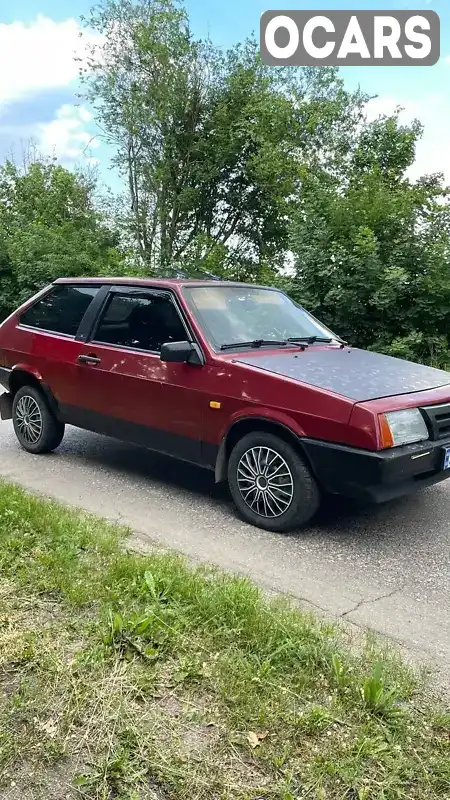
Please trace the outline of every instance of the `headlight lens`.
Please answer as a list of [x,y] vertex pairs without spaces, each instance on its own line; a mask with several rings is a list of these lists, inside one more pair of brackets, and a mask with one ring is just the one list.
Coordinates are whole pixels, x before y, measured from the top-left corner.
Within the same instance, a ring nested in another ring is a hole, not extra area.
[[411,408],[387,413],[383,415],[387,423],[391,433],[393,442],[392,446],[396,446],[408,444],[426,440],[430,437],[428,431],[424,418],[418,408]]

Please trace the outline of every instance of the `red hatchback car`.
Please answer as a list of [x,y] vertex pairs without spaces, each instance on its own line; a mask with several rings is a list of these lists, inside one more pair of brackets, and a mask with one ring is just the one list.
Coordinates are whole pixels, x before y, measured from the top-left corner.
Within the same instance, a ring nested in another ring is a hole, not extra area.
[[7,391],[0,398],[2,419],[12,418],[19,444],[31,453],[51,452],[61,443],[66,423],[135,443],[215,471],[216,481],[227,480],[238,511],[247,522],[274,531],[286,531],[304,525],[316,512],[322,495],[327,492],[380,502],[450,477],[450,373],[350,347],[280,291],[264,287],[215,281],[108,279],[59,279],[22,306],[0,326],[0,381]]

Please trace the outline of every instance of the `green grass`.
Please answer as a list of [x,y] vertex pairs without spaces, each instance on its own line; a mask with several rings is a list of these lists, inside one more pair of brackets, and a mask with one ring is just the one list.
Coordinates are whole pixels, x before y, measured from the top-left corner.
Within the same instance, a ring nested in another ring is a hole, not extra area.
[[137,555],[124,551],[126,532],[0,483],[0,797],[6,800],[57,800],[81,798],[144,800],[293,800],[297,798],[357,800],[421,799],[450,797],[450,714],[431,705],[410,671],[393,652],[381,649],[372,639],[357,652],[336,627],[299,612],[282,601],[268,601],[251,582],[205,569],[191,569],[181,558],[164,554]]

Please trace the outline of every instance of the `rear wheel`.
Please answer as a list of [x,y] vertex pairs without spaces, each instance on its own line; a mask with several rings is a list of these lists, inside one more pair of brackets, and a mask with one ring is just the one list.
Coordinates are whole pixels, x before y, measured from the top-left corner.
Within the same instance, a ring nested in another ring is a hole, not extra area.
[[13,424],[17,439],[22,447],[29,452],[36,454],[51,452],[59,446],[64,435],[65,425],[59,422],[49,408],[44,396],[35,386],[23,386],[16,393],[13,400],[12,412]]
[[231,493],[236,506],[241,516],[253,525],[276,532],[286,532],[305,525],[313,516],[319,507],[320,497],[317,485],[309,469],[297,451],[291,445],[275,435],[262,432],[254,432],[243,437],[235,446],[230,456],[228,467],[228,479]]

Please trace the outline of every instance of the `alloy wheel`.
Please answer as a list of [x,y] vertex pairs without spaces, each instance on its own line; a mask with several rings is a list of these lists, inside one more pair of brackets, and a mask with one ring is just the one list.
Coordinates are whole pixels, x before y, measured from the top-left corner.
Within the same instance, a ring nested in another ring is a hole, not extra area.
[[268,518],[275,518],[284,514],[291,505],[294,495],[294,480],[290,469],[285,459],[276,451],[268,447],[259,446],[248,449],[242,456],[237,467],[237,482],[240,493],[245,503],[252,511],[260,516]]
[[31,395],[24,395],[19,400],[15,410],[16,424],[18,432],[23,439],[28,444],[36,444],[39,440],[42,434],[43,428],[43,424],[42,415],[37,401]]

